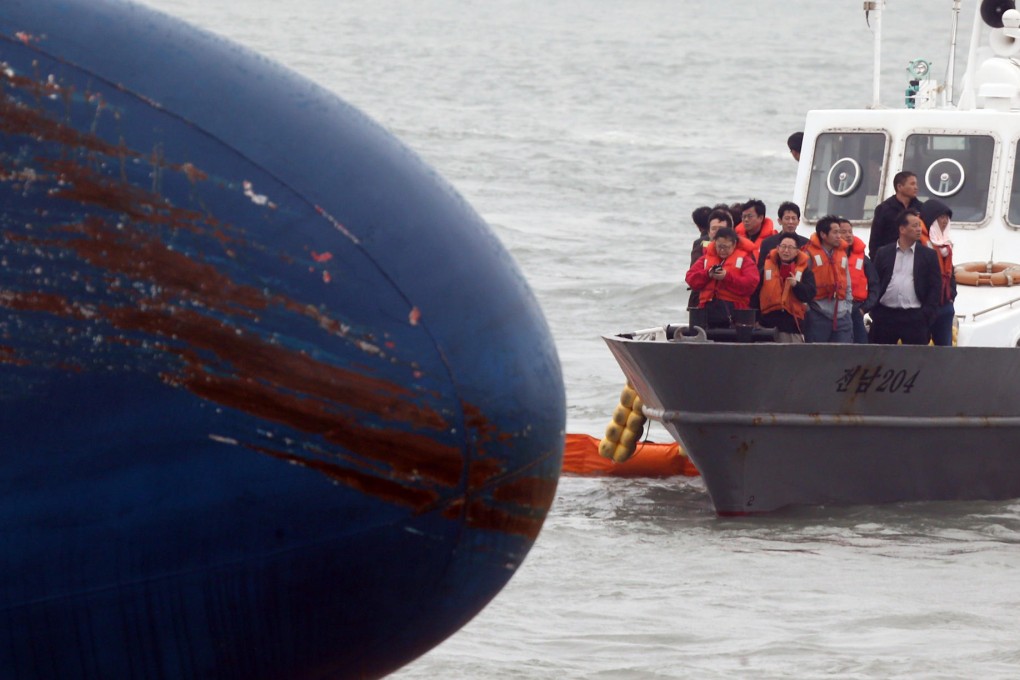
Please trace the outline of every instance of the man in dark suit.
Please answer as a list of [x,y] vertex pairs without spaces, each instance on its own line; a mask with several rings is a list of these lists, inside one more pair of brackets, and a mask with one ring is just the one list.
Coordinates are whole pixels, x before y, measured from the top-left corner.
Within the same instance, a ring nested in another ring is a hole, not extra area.
[[930,339],[930,324],[940,307],[941,272],[937,255],[933,250],[920,244],[921,224],[918,210],[908,209],[901,212],[897,219],[899,235],[898,240],[879,248],[872,259],[879,276],[879,303],[871,310],[872,322],[869,340],[874,344],[927,344]]
[[868,253],[873,261],[878,249],[882,246],[896,241],[898,236],[897,229],[897,220],[904,209],[914,209],[919,210],[922,204],[917,197],[918,191],[917,177],[913,172],[905,170],[896,174],[893,179],[895,193],[876,207],[870,231]]

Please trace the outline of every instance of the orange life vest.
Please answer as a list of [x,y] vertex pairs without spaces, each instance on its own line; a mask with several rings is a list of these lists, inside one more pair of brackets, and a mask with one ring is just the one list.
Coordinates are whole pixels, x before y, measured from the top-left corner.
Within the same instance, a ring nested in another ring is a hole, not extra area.
[[777,233],[773,221],[769,218],[765,216],[760,230],[753,241],[748,237],[743,221],[734,228],[739,237],[743,237],[749,243],[753,244],[753,249],[750,251],[754,256],[757,262],[760,255],[760,249],[762,244],[765,239]]
[[[724,261],[718,256],[713,242],[706,246],[704,253],[704,266],[707,271],[716,265],[721,264],[729,279],[739,277],[745,260],[750,254],[742,248],[738,248]],[[739,309],[746,309],[749,305],[749,295],[740,295],[729,289],[725,284],[726,279],[721,282],[710,278],[704,289],[700,292],[699,301],[699,307],[705,307],[707,302],[716,299],[732,302]]]
[[866,244],[859,238],[854,235],[854,240],[852,245],[848,254],[848,265],[851,279],[852,297],[855,302],[862,302],[866,300],[868,296],[868,283],[864,267],[865,252]]
[[816,232],[802,249],[810,258],[817,289],[815,300],[838,299],[846,299],[846,289],[848,262],[845,250],[842,243],[833,250],[831,257],[826,252],[821,245]]
[[[767,256],[764,262],[763,275],[759,298],[761,311],[763,315],[783,309],[798,320],[803,320],[806,315],[807,305],[796,298],[792,291],[792,287],[786,286],[780,275],[781,262],[778,251],[773,250]],[[808,267],[810,263],[810,257],[802,251],[797,253],[797,258],[793,264],[793,277],[800,281],[802,274]]]

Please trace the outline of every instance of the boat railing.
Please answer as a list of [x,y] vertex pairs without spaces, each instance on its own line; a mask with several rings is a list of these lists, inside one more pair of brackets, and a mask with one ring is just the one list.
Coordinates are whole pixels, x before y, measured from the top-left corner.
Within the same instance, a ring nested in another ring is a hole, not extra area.
[[1006,307],[1011,307],[1020,301],[1020,297],[1014,298],[970,314],[955,315],[956,317],[962,320],[967,318],[969,316],[975,320],[981,316]]
[[758,328],[750,324],[741,323],[728,328],[711,328],[703,321],[699,323],[696,316],[688,325],[669,325],[638,330],[618,334],[618,336],[630,340],[649,342],[734,342],[741,343],[764,342],[774,342],[776,337],[775,329]]
[[662,326],[639,330],[623,334],[622,336],[632,340],[647,341],[657,341],[664,342],[669,339],[667,328]]

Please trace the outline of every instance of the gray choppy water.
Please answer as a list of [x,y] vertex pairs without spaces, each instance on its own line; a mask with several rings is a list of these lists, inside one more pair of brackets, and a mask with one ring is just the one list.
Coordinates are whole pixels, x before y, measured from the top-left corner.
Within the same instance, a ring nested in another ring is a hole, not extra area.
[[[290,0],[146,0],[148,4],[247,44],[330,88],[395,132],[457,187],[495,229],[529,279],[548,317],[561,358],[568,394],[568,431],[600,434],[615,404],[623,377],[598,336],[681,318],[686,296],[682,282],[694,230],[688,216],[697,205],[761,196],[772,210],[791,194],[795,170],[784,144],[809,109],[867,105],[871,98],[871,38],[858,0],[631,0],[513,0],[499,4],[477,0]],[[769,678],[1016,677],[1020,672],[1020,577],[1020,502],[812,510],[745,522],[715,519],[699,480],[607,480],[561,479],[555,506],[531,555],[504,591],[460,633],[395,675],[402,678]],[[885,21],[883,102],[899,105],[909,58],[929,57],[938,76],[945,70],[951,0],[889,0]],[[963,12],[966,35],[973,6]]]

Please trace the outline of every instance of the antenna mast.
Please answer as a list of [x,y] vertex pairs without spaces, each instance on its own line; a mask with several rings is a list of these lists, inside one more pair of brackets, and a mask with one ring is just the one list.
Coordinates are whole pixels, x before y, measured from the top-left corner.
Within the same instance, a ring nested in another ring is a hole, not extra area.
[[959,17],[961,9],[961,0],[953,0],[953,11],[950,51],[947,68],[944,92],[944,104],[951,106],[953,105],[955,70],[955,57],[957,42],[957,38],[959,23]]
[[881,59],[881,21],[885,0],[865,0],[863,6],[866,16],[866,20],[870,26],[871,23],[870,18],[871,11],[875,13],[875,22],[873,30],[874,40],[874,50],[873,91],[873,97],[871,108],[879,108],[880,104],[880,81]]

